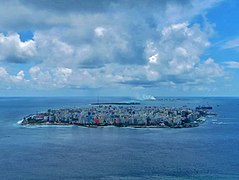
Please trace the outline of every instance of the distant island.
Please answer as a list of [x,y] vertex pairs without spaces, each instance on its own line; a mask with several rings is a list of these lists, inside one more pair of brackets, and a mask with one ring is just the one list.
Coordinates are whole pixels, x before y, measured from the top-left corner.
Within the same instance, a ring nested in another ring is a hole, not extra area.
[[214,114],[208,111],[212,108],[210,107],[198,107],[193,109],[186,107],[175,108],[156,106],[142,106],[129,104],[113,103],[99,103],[83,108],[79,108],[50,109],[46,112],[43,112],[29,115],[23,118],[18,124],[25,125],[73,125],[96,128],[101,127],[110,126],[123,127],[146,128],[183,128],[196,127],[205,121],[205,117],[209,114],[211,115]]
[[140,105],[140,103],[138,102],[115,102],[111,103],[113,102],[109,103],[108,102],[104,103],[100,103],[96,102],[98,103],[91,103],[91,105]]

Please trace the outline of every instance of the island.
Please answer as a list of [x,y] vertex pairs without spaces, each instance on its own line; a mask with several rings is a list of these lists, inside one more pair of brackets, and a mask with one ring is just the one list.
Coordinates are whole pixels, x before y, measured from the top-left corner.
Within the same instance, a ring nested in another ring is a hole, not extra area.
[[151,106],[128,105],[104,104],[98,105],[91,105],[87,107],[54,109],[49,109],[45,112],[38,113],[29,115],[24,117],[18,124],[25,125],[73,125],[96,128],[108,126],[124,127],[145,128],[182,128],[197,127],[205,121],[207,115],[211,115],[210,108],[200,107],[193,109],[185,106],[181,107],[173,107]]

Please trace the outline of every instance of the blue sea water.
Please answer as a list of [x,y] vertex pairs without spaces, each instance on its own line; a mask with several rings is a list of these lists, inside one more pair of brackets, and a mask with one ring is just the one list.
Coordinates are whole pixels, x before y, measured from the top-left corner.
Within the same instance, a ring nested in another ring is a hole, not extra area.
[[[7,180],[18,179],[22,179],[26,180],[31,179],[49,179],[53,180],[60,179],[100,179],[113,180],[118,179],[122,180],[129,179],[137,180],[150,179],[239,179],[239,98],[183,98],[175,99],[170,101],[166,99],[158,101],[147,102],[146,105],[155,105],[180,106],[185,105],[194,107],[198,105],[211,105],[218,116],[210,118],[200,127],[184,129],[139,129],[110,127],[97,129],[72,126],[42,126],[24,127],[16,124],[23,116],[40,111],[44,111],[50,108],[70,107],[83,106],[95,101],[95,98],[77,97],[46,98],[20,97],[0,98],[0,179]],[[101,98],[101,102],[120,101],[127,101],[131,99],[127,98]]]

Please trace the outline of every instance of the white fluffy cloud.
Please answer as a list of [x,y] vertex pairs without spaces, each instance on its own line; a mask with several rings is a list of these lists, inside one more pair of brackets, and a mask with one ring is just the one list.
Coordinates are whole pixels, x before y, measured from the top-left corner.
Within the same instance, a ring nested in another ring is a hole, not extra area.
[[25,75],[23,70],[20,70],[16,75],[12,75],[8,73],[6,69],[2,67],[0,67],[0,80],[1,78],[0,85],[1,89],[13,89],[11,88],[15,89],[16,87],[19,88],[25,88],[23,87],[27,86],[28,81],[24,79]]
[[[110,87],[135,86],[145,88],[165,86],[172,86],[193,84],[200,85],[211,82],[224,74],[223,68],[210,58],[205,61],[201,59],[202,54],[210,45],[209,39],[211,35],[212,28],[208,22],[204,22],[204,26],[190,21],[197,15],[201,14],[216,4],[217,0],[203,1],[179,1],[175,0],[165,1],[153,1],[149,5],[148,1],[121,1],[95,1],[93,5],[82,0],[75,4],[71,1],[67,3],[62,1],[56,4],[46,1],[31,2],[22,0],[17,1],[13,0],[4,3],[7,8],[13,10],[15,4],[18,11],[14,11],[26,19],[25,23],[21,22],[16,25],[9,23],[0,18],[0,29],[5,29],[9,31],[27,29],[34,31],[33,40],[22,42],[17,33],[6,36],[0,33],[0,61],[22,63],[34,58],[38,61],[31,61],[30,68],[26,70],[27,76],[21,70],[16,76],[12,76],[20,81],[26,81],[28,86],[34,88],[87,88]],[[4,15],[5,10],[0,6],[0,17]],[[0,73],[7,77],[11,76],[2,69]],[[10,14],[6,19],[15,20]]]
[[28,40],[30,41],[23,42],[20,40],[20,36],[17,34],[6,35],[6,37],[4,34],[0,33],[0,60],[14,63],[23,63],[28,61],[28,60],[36,55],[36,49],[35,42],[32,40]]
[[[160,39],[156,41],[152,40],[148,42],[145,50],[146,58],[148,59],[150,67],[155,70],[160,71],[164,75],[178,75],[186,73],[190,73],[200,61],[200,56],[206,47],[207,48],[209,45],[207,32],[203,31],[197,23],[191,27],[186,23],[181,23],[179,24],[173,24],[162,29]],[[152,64],[152,57],[156,58]]]
[[35,87],[43,89],[46,88],[60,88],[65,87],[68,85],[69,81],[69,77],[70,77],[72,73],[72,69],[67,68],[63,67],[58,67],[53,69],[47,70],[43,69],[43,71],[39,66],[35,66],[31,68],[30,67],[29,73],[31,77],[31,83],[32,87]]

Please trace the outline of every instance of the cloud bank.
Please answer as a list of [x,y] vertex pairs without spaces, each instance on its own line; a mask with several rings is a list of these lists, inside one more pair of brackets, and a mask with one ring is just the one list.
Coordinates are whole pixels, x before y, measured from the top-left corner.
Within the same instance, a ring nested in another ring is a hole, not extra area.
[[[164,1],[153,0],[131,1],[122,1],[108,0],[98,1],[68,0],[51,1],[41,0],[37,1],[14,0],[10,1],[3,1],[0,10],[0,19],[0,57],[1,67],[0,76],[14,86],[14,82],[22,81],[26,87],[41,89],[52,88],[109,88],[116,89],[132,87],[141,88],[179,87],[183,89],[194,86],[199,87],[213,83],[225,73],[222,67],[209,57],[208,59],[201,59],[204,52],[211,45],[209,40],[212,35],[213,29],[209,22],[195,23],[192,18],[204,13],[219,2],[215,0],[203,1],[176,0]],[[10,64],[26,63],[25,68],[19,69],[18,75],[10,75],[6,70]],[[22,42],[18,33],[22,31],[32,31],[34,35],[32,39]]]

